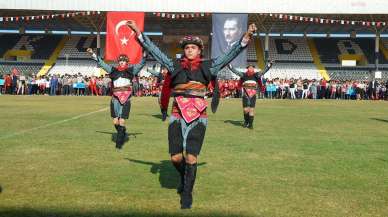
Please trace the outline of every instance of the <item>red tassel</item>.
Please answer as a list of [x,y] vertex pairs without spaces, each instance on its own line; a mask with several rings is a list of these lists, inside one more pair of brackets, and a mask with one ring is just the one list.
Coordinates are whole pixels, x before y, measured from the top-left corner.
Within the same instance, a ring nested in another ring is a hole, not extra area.
[[162,109],[167,109],[168,107],[171,91],[170,85],[171,83],[171,78],[169,73],[168,73],[165,78],[162,89],[161,97],[160,106]]

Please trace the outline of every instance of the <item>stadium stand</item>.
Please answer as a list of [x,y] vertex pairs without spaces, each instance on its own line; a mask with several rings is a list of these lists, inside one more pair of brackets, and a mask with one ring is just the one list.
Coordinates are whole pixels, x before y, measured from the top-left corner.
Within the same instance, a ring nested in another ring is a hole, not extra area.
[[[374,71],[374,46],[375,42],[373,38],[317,38],[311,39],[291,37],[287,38],[283,37],[271,37],[269,43],[269,58],[275,60],[275,64],[265,77],[272,78],[300,78],[318,79],[322,78],[308,42],[312,41],[315,45],[319,60],[331,79],[345,80],[356,79],[364,80],[371,78],[370,71]],[[0,34],[0,73],[8,73],[14,67],[25,74],[37,73],[45,62],[49,59],[58,44],[64,36],[49,34],[41,34],[37,35],[29,34]],[[72,34],[66,42],[58,57],[53,67],[49,70],[49,74],[74,74],[81,73],[87,75],[100,74],[100,69],[96,67],[95,62],[90,60],[90,56],[85,49],[89,47],[96,47],[97,40],[95,35],[89,35],[81,36]],[[382,72],[383,79],[388,77],[388,40],[382,39],[380,44],[381,46],[379,58],[379,68]],[[339,58],[340,54],[361,55],[365,57],[365,64],[354,67],[342,67]],[[260,58],[264,55],[262,49],[259,49],[260,54],[257,53],[258,45],[252,42],[248,47],[247,52],[247,60],[249,64],[260,65]],[[176,43],[165,43],[162,36],[150,36],[153,42],[168,54],[176,52]],[[18,59],[7,56],[7,52],[11,50],[22,51],[27,51],[31,52],[31,56],[26,59]],[[150,54],[147,58],[148,63],[142,74],[146,74],[146,68],[154,65],[154,60]],[[220,77],[227,78],[232,78],[234,77],[228,69],[224,69]],[[105,36],[101,37],[101,49],[100,53],[103,55],[105,51]],[[206,44],[204,51],[204,57],[210,57],[210,45]],[[261,47],[264,45],[264,38],[260,38],[259,43]]]
[[292,62],[309,63],[313,63],[313,59],[308,46],[306,39],[302,38],[271,38],[269,44],[269,58],[278,62]]
[[14,50],[25,50],[33,52],[31,58],[34,59],[48,59],[56,47],[56,46],[62,38],[64,36],[56,35],[22,35],[18,41],[11,49]]
[[311,63],[298,63],[294,62],[292,63],[275,63],[271,69],[265,74],[265,77],[270,79],[277,78],[288,79],[293,78],[314,79],[318,79],[322,78],[315,65]]
[[90,59],[90,55],[86,52],[86,49],[92,47],[96,47],[97,43],[97,40],[95,36],[71,36],[69,40],[66,43],[58,58],[59,59],[67,59],[65,58],[72,60],[86,59]]
[[255,62],[257,61],[257,57],[256,52],[255,45],[254,43],[250,43],[248,46],[247,51],[247,61],[250,62]]
[[35,62],[31,62],[27,63],[25,62],[5,61],[0,61],[0,74],[7,74],[11,72],[13,68],[15,68],[21,73],[25,75],[37,74],[44,64],[43,63]]
[[[375,55],[374,50],[375,43],[374,39],[366,38],[358,38],[354,39],[348,38],[318,38],[314,39],[321,61],[330,76],[330,79],[341,80],[367,80],[373,77],[370,72],[375,70],[374,59]],[[339,57],[341,54],[360,55],[365,58],[366,62],[356,67],[342,67]],[[388,75],[388,62],[383,55],[379,55],[380,70],[382,71],[382,78],[386,78]],[[383,41],[382,43],[383,45],[387,42]]]
[[63,60],[58,60],[48,73],[50,74],[63,75],[67,74],[72,75],[80,73],[83,75],[89,76],[94,75],[100,75],[100,70],[97,66],[96,62],[92,60],[67,60],[69,61]]
[[[304,38],[270,38],[269,43],[269,59],[275,61],[275,63],[271,69],[263,76],[271,79],[276,78],[299,78],[318,79],[322,78],[315,64],[306,39]],[[262,39],[261,43],[264,44],[264,39]]]
[[2,58],[7,51],[11,49],[12,49],[13,46],[19,41],[21,36],[20,35],[10,34],[1,34],[0,37],[0,58]]

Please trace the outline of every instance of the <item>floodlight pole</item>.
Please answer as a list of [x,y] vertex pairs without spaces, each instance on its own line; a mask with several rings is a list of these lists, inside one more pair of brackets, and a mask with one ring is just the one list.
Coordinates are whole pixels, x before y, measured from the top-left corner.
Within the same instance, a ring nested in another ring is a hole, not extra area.
[[66,52],[65,57],[65,64],[67,68],[68,65],[69,53],[68,55]]
[[380,39],[380,35],[379,31],[376,31],[375,44],[375,71],[378,71],[379,69],[379,57],[380,55],[379,50],[380,42],[379,44]]
[[266,33],[265,38],[265,45],[264,58],[265,64],[269,57],[269,33]]
[[98,57],[100,54],[100,47],[101,49],[100,42],[101,39],[100,34],[100,30],[98,30],[97,33],[97,53]]

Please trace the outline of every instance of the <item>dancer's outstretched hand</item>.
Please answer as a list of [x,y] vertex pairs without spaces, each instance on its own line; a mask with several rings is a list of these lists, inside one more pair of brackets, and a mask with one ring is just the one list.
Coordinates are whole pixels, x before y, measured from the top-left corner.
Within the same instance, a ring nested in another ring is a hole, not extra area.
[[93,53],[94,55],[94,52],[92,48],[87,48],[87,50],[86,50],[88,53],[92,55]]
[[253,35],[257,30],[257,28],[255,24],[253,23],[251,24],[250,24],[247,31],[244,35],[243,40],[244,43],[248,43],[252,37]]
[[97,55],[93,50],[92,48],[87,48],[87,50],[86,51],[91,55],[94,60],[97,60]]
[[257,31],[257,28],[255,24],[253,23],[249,25],[247,33],[251,36]]
[[127,22],[127,26],[133,30],[137,35],[141,34],[141,32],[137,26],[136,22],[133,20],[128,20]]

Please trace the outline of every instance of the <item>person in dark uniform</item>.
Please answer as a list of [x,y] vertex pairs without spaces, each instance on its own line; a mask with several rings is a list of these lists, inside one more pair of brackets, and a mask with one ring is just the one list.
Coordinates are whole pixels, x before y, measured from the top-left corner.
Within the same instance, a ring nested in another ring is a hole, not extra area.
[[125,120],[129,118],[129,114],[131,106],[130,98],[132,93],[132,79],[138,74],[145,64],[145,58],[138,64],[130,66],[128,56],[124,54],[119,55],[118,60],[117,58],[118,65],[117,67],[113,67],[104,62],[100,56],[97,56],[95,52],[90,48],[86,50],[92,55],[93,59],[97,61],[98,65],[104,69],[109,75],[109,76],[112,81],[112,96],[110,106],[111,117],[113,118],[113,123],[117,131],[116,148],[121,149],[124,143],[126,134]]
[[219,71],[228,64],[240,53],[246,48],[253,35],[257,28],[254,24],[251,24],[244,36],[240,38],[239,42],[234,44],[232,48],[226,53],[211,61],[202,59],[202,54],[204,46],[202,41],[199,37],[193,36],[186,36],[180,40],[180,46],[183,50],[184,54],[182,58],[176,60],[172,60],[165,55],[148,37],[141,33],[134,21],[128,21],[128,25],[137,35],[139,43],[163,66],[167,68],[168,72],[164,82],[163,93],[161,99],[161,109],[164,120],[166,117],[170,95],[174,97],[168,130],[169,150],[171,156],[171,160],[181,177],[181,184],[178,190],[181,199],[180,201],[182,209],[191,209],[193,200],[192,193],[197,171],[197,158],[200,153],[204,138],[208,121],[208,117],[206,112],[207,102],[204,98],[206,94],[209,83],[214,81]]
[[[255,72],[255,65],[248,65],[245,72],[239,71],[230,65],[229,64],[229,68],[232,72],[240,77],[240,82],[243,89],[242,103],[243,107],[244,121],[243,127],[246,128],[253,129],[254,114],[256,99],[257,90],[262,83],[262,76],[257,72]],[[272,67],[273,63],[272,61],[269,61],[262,73],[264,74]]]

